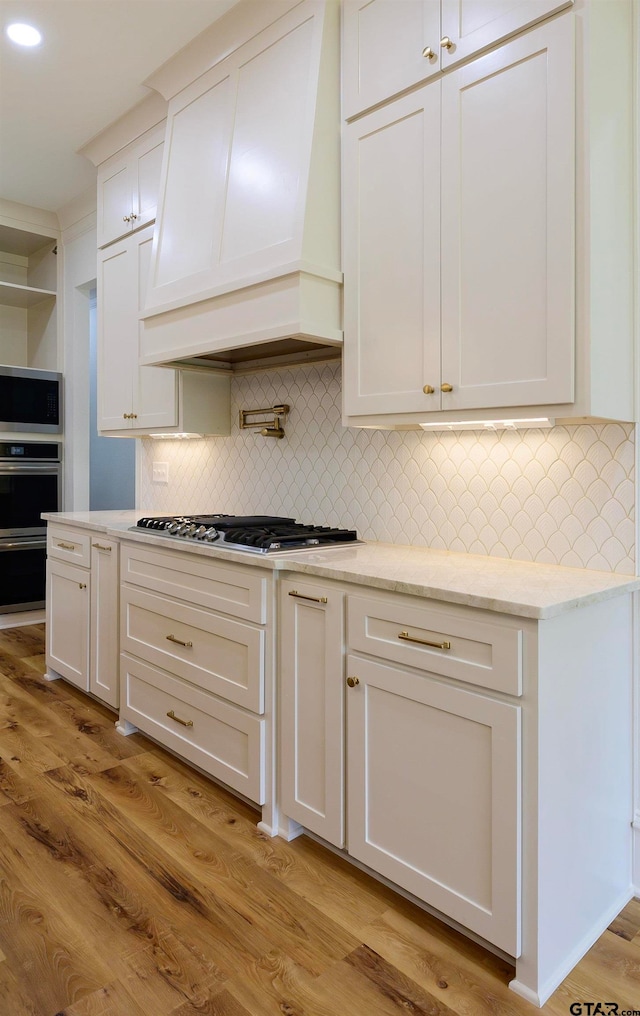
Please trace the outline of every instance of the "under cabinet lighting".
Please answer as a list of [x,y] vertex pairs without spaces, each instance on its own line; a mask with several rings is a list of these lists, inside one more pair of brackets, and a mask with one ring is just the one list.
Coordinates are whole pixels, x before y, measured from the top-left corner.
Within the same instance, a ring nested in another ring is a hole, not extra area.
[[32,47],[39,45],[42,40],[42,35],[36,28],[28,24],[22,23],[12,23],[6,27],[6,33],[10,40],[19,46]]
[[198,433],[153,433],[148,436],[154,439],[180,439],[203,438],[205,435]]
[[483,431],[517,430],[531,428],[542,428],[547,429],[554,426],[555,421],[549,418],[530,418],[524,419],[480,420],[473,420],[438,422],[429,422],[421,423],[420,427],[426,431],[449,431],[468,430]]

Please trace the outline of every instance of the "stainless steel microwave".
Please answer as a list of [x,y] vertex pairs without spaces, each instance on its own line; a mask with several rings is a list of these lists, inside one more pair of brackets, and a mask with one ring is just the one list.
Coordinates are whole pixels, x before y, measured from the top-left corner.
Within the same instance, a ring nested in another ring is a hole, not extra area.
[[0,431],[44,433],[60,433],[62,429],[62,374],[58,372],[11,366],[0,366]]

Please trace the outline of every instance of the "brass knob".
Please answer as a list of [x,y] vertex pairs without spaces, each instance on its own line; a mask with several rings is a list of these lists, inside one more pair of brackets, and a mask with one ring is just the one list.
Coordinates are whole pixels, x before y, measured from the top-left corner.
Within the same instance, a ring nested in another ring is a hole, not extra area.
[[423,390],[424,394],[429,395],[434,394],[435,390],[433,386],[427,384],[423,386]]
[[448,36],[444,36],[440,41],[440,46],[450,51],[454,48],[454,44],[452,40]]
[[347,685],[351,688],[357,686],[360,682],[359,683],[359,679],[356,675],[355,677],[348,677],[347,680]]
[[123,216],[123,221],[125,222],[129,222],[130,220],[130,216]]
[[133,413],[131,415],[130,413],[130,418],[133,419],[138,419],[137,414]]
[[427,59],[435,59],[437,56],[436,52],[430,46],[426,46],[422,52],[422,56]]
[[453,391],[453,387],[451,384],[447,383],[443,383],[440,387],[441,392],[446,393],[452,392]]
[[78,584],[80,589],[85,589],[86,587],[86,583],[80,583]]
[[130,220],[133,221],[134,221],[138,218],[137,214],[132,212],[130,216]]

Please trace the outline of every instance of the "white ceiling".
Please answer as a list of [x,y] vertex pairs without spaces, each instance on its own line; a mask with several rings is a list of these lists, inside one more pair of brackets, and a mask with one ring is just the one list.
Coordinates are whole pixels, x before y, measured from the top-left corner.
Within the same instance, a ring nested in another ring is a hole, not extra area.
[[[96,170],[85,157],[74,154],[84,143],[150,93],[140,82],[227,10],[237,0],[0,0],[0,198],[54,211],[95,185]],[[4,27],[15,20],[36,25],[44,36],[41,46],[31,50],[15,46],[6,37]]]

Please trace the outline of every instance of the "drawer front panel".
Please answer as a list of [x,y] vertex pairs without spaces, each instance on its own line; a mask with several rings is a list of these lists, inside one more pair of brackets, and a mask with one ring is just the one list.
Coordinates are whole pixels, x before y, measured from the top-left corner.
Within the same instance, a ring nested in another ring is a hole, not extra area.
[[121,716],[184,758],[260,805],[265,803],[264,776],[265,720],[249,715],[162,671],[122,654],[121,659]]
[[522,631],[423,607],[408,606],[401,602],[379,601],[351,595],[348,599],[348,641],[352,649],[408,666],[513,695],[522,694]]
[[49,523],[47,529],[47,555],[51,558],[89,568],[91,560],[91,538],[96,535],[87,530],[81,531]]
[[125,586],[122,590],[121,645],[122,649],[170,672],[206,691],[212,692],[255,712],[263,713],[265,634],[263,630],[140,590]]
[[216,610],[238,618],[262,624],[266,622],[268,577],[259,569],[244,568],[240,565],[221,565],[217,561],[196,556],[143,548],[137,545],[122,545],[121,574],[122,581],[184,600],[191,604]]

